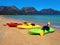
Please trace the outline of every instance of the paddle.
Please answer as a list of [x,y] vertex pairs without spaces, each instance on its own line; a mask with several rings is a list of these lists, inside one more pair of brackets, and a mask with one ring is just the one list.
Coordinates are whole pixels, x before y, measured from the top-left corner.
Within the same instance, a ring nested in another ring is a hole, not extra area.
[[40,36],[42,37],[44,35],[44,31],[42,30],[40,30]]

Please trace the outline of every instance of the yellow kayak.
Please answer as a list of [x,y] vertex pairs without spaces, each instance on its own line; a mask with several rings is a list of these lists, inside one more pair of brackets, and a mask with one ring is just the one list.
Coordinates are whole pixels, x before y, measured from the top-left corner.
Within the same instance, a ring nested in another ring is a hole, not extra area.
[[28,25],[22,24],[24,25],[17,25],[17,28],[40,28],[40,25],[34,25],[36,26]]

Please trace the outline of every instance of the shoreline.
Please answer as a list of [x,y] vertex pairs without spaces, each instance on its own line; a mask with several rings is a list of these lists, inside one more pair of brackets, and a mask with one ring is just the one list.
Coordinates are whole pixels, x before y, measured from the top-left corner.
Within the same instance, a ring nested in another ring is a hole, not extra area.
[[[10,19],[16,20],[24,22],[28,22],[35,23],[42,26],[47,25],[43,23],[39,23],[32,21],[22,20],[14,18],[9,18]],[[59,29],[60,26],[58,26],[51,25],[51,27],[55,28],[59,30],[60,30],[60,27]],[[4,16],[2,17],[8,18]]]
[[60,30],[55,28],[55,32],[54,33],[50,33],[45,35],[42,37],[39,36],[41,35],[29,35],[28,32],[29,29],[20,29],[13,27],[4,26],[4,24],[6,24],[8,22],[21,22],[22,23],[24,21],[15,19],[10,18],[12,19],[8,18],[4,18],[6,17],[0,15],[0,45],[60,45]]

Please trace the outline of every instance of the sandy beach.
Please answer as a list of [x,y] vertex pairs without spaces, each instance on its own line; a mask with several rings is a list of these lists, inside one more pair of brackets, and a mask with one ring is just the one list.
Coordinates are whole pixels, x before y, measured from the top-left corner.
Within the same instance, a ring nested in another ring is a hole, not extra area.
[[20,20],[13,19],[2,17],[4,16],[0,16],[0,45],[60,45],[60,30],[59,30],[55,28],[55,32],[54,33],[50,33],[45,35],[42,37],[39,36],[41,35],[32,35],[28,34],[28,30],[30,29],[19,29],[15,27],[11,27],[5,26],[3,25],[6,24],[8,22],[18,22],[22,23],[24,21]]

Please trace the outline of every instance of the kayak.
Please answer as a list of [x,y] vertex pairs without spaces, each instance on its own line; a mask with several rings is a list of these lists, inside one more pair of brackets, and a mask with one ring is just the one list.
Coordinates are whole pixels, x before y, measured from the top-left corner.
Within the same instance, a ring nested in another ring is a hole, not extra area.
[[[35,35],[36,33],[36,35],[40,34],[40,32],[41,28],[34,28],[36,29],[31,29],[27,32],[29,32],[29,34]],[[51,27],[49,31],[45,30],[44,33],[45,34],[51,33],[54,32],[54,28]]]
[[33,25],[28,25],[22,24],[24,25],[17,25],[17,28],[40,28],[40,25],[36,25],[32,26]]
[[10,27],[16,27],[18,25],[23,25],[20,23],[8,23],[6,24]]

